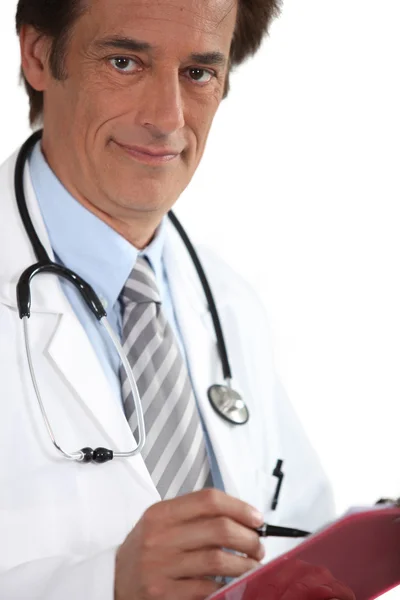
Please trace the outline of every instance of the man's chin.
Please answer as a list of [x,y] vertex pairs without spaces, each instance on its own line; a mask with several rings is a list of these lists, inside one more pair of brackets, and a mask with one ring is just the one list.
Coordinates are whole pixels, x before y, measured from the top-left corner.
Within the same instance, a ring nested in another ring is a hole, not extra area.
[[[116,208],[116,212],[121,213],[121,217],[127,216],[131,213],[146,214],[166,214],[171,206],[172,193],[168,194],[165,188],[161,190],[157,189],[157,186],[139,186],[135,185],[127,189],[120,189],[118,194],[115,194],[117,187],[111,187],[112,193],[111,200]],[[137,194],[135,191],[137,188]]]

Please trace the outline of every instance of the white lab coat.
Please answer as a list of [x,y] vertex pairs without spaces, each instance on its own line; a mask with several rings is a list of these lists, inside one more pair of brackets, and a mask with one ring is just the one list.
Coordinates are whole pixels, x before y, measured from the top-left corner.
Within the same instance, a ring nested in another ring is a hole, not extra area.
[[[40,413],[28,370],[24,347],[22,325],[16,308],[16,284],[21,273],[36,260],[17,211],[13,184],[15,161],[15,155],[0,168],[0,595],[2,600],[113,600],[114,563],[116,550],[146,509],[160,499],[141,457],[113,461],[104,465],[84,465],[62,459],[52,447]],[[234,375],[234,384],[242,393],[249,407],[251,418],[246,426],[233,426],[218,417],[209,404],[206,391],[211,384],[223,382],[215,335],[204,295],[191,259],[171,225],[166,236],[165,261],[174,304],[189,360],[192,378],[201,413],[214,449],[227,493],[247,501],[262,511],[269,522],[313,530],[332,517],[333,511],[330,487],[293,411],[274,374],[268,329],[262,307],[248,286],[229,268],[207,252],[200,253],[218,305]],[[33,281],[32,312],[29,327],[34,363],[41,392],[58,441],[68,451],[100,446],[126,451],[133,447],[134,440],[118,400],[113,395],[93,348],[54,276],[42,275]],[[39,236],[51,255],[51,251],[27,167],[24,184],[30,213]],[[272,473],[278,458],[284,459],[285,477],[278,509],[272,513],[269,506],[277,483]],[[269,539],[266,546],[270,557],[288,549],[294,542]]]

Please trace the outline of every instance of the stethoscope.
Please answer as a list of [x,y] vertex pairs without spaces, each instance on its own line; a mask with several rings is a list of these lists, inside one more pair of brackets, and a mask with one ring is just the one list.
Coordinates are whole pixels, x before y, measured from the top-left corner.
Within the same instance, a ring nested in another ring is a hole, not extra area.
[[[17,203],[20,215],[38,262],[25,270],[17,283],[17,299],[19,315],[22,320],[26,353],[31,377],[36,396],[45,425],[53,445],[64,458],[86,463],[104,463],[116,458],[128,458],[139,454],[144,447],[146,436],[142,406],[137,386],[126,355],[117,336],[107,320],[107,314],[102,303],[91,286],[71,270],[52,261],[38,237],[28,211],[23,183],[24,168],[33,147],[42,138],[42,131],[37,131],[23,144],[17,158],[14,183]],[[56,440],[42,400],[35,374],[30,347],[28,321],[30,317],[31,301],[30,285],[34,277],[42,273],[54,274],[71,282],[81,295],[87,306],[106,331],[115,347],[127,376],[133,396],[138,426],[138,438],[137,447],[129,452],[115,452],[106,448],[93,449],[88,447],[76,452],[70,453],[63,450]],[[208,390],[208,397],[211,405],[218,415],[233,425],[245,425],[249,419],[249,411],[243,399],[232,387],[232,374],[221,324],[211,289],[197,254],[185,231],[173,212],[169,211],[168,215],[186,247],[192,259],[206,296],[216,335],[219,354],[221,360],[225,385],[212,385]]]

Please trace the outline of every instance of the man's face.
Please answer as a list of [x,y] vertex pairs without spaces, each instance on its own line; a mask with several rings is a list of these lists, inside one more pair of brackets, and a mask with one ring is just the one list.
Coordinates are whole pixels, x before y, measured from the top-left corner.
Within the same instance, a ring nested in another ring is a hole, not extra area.
[[121,219],[128,218],[130,213],[154,211],[163,214],[170,208],[190,181],[200,161],[213,118],[222,99],[228,70],[228,59],[237,15],[237,0],[91,0],[89,10],[77,21],[67,48],[65,63],[67,78],[61,82],[50,78],[45,91],[44,130],[44,148],[51,164],[70,192],[95,204],[98,209]]

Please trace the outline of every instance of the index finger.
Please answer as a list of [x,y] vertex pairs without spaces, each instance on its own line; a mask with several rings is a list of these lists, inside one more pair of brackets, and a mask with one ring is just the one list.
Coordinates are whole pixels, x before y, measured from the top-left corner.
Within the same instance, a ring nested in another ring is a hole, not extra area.
[[205,489],[200,491],[192,493],[169,500],[165,500],[150,508],[158,511],[158,515],[167,525],[175,525],[180,523],[189,522],[205,518],[207,519],[224,516],[229,518],[249,528],[256,528],[261,526],[264,521],[263,515],[256,509],[252,506],[217,489]]

